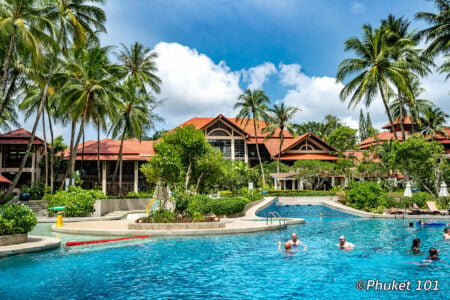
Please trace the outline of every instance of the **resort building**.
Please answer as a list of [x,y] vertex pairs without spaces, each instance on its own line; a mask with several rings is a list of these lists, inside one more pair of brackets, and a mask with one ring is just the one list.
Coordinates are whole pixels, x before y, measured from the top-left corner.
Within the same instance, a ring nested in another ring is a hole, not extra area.
[[[27,144],[29,143],[31,136],[30,132],[22,128],[0,135],[0,182],[4,184],[12,183],[11,182],[18,171],[26,150]],[[43,171],[41,165],[41,160],[44,156],[45,150],[45,141],[35,135],[32,145],[31,152],[19,181],[17,185],[18,188],[25,184],[30,186],[42,180]]]
[[[99,141],[95,140],[91,140],[79,145],[77,151],[75,170],[79,170],[83,188],[91,189],[97,186],[101,186],[102,192],[106,194],[113,194],[112,183],[112,179],[119,157],[120,141],[114,141],[107,138]],[[148,161],[154,153],[153,146],[153,141],[140,141],[137,139],[129,139],[124,141],[122,159],[123,163],[122,178],[122,193],[125,194],[132,191],[137,192],[143,188],[146,184],[145,178],[139,170],[140,166]],[[69,160],[69,149],[66,149],[62,155],[62,160]],[[119,174],[117,174],[116,183],[118,182]]]

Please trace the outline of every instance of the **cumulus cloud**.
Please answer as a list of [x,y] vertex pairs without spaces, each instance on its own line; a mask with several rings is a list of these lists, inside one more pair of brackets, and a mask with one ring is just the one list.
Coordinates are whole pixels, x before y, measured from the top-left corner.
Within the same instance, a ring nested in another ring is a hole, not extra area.
[[[279,69],[280,83],[288,88],[283,100],[287,105],[300,107],[302,111],[296,115],[295,122],[302,123],[308,121],[321,121],[325,115],[330,114],[334,115],[341,119],[343,123],[350,127],[357,128],[358,124],[359,110],[360,106],[353,109],[347,109],[348,105],[340,100],[339,93],[343,87],[342,83],[336,83],[336,79],[331,77],[309,77],[301,71],[301,66],[297,64],[289,64],[291,65],[280,64]],[[370,109],[370,112],[372,120],[380,120],[380,125],[385,119],[383,106],[375,100]]]
[[169,43],[161,42],[156,45],[154,49],[159,55],[156,61],[158,69],[158,76],[162,79],[161,94],[158,96],[166,100],[159,112],[166,120],[165,128],[172,128],[195,116],[204,117],[214,116],[220,113],[227,115],[233,115],[233,104],[242,91],[239,86],[240,73],[231,71],[223,61],[216,65],[208,56],[197,52],[198,51],[176,43]]
[[252,90],[257,89],[262,89],[264,84],[268,79],[270,75],[278,73],[274,64],[269,62],[264,63],[264,64],[251,68],[247,70],[242,70],[243,80],[250,83],[247,88]]

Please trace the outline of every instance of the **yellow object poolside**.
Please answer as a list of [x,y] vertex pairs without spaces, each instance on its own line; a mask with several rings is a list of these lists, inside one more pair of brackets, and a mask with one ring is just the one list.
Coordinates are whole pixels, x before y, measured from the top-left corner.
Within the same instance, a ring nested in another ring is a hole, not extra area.
[[150,209],[150,207],[153,211],[155,207],[154,203],[155,205],[157,202],[156,198],[151,198],[146,207],[146,213],[147,215]]

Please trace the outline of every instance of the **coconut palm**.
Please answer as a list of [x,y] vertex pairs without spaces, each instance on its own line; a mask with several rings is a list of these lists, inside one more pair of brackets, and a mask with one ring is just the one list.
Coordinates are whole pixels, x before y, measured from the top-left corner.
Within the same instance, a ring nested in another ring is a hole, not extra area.
[[261,170],[262,182],[263,188],[265,185],[265,179],[264,170],[259,149],[258,139],[258,135],[257,131],[258,127],[257,123],[260,119],[264,119],[265,114],[265,110],[268,109],[266,105],[270,102],[264,91],[260,90],[256,90],[252,91],[248,88],[245,92],[238,97],[238,101],[234,105],[234,109],[240,109],[238,115],[237,113],[237,118],[240,119],[240,124],[246,126],[251,119],[253,119],[254,134],[257,153],[258,158]]
[[160,89],[161,79],[156,74],[158,70],[154,61],[158,56],[156,52],[152,52],[150,48],[145,47],[141,44],[136,42],[128,48],[123,44],[121,44],[123,49],[120,53],[116,54],[124,69],[127,78],[132,78],[138,85],[141,88],[147,93],[148,89],[145,85],[149,85],[152,91],[159,93]]
[[423,116],[421,118],[422,133],[427,135],[432,138],[436,134],[441,134],[445,136],[446,134],[442,127],[446,124],[446,119],[450,116],[447,114],[438,107],[428,108],[423,112]]
[[[58,92],[61,109],[69,113],[71,117],[72,122],[80,120],[80,124],[78,134],[75,143],[70,142],[72,149],[69,162],[67,176],[70,178],[74,170],[75,161],[77,150],[77,146],[80,142],[86,123],[90,121],[93,114],[96,110],[112,111],[116,110],[116,106],[118,101],[116,95],[123,89],[117,83],[117,79],[119,66],[110,64],[107,57],[109,47],[101,47],[94,45],[85,48],[77,49],[73,49],[70,57],[65,62],[63,72],[58,75],[65,79],[65,83]],[[70,140],[75,140],[73,135]]]
[[[403,63],[405,68],[411,72],[417,75],[423,76],[430,72],[429,66],[433,63],[428,59],[421,57],[421,50],[417,48],[417,41],[414,37],[412,32],[409,32],[409,28],[410,22],[402,17],[398,18],[390,14],[386,19],[382,20],[382,28],[386,33],[386,40],[389,48],[389,52],[392,59],[394,61]],[[399,116],[402,138],[404,141],[406,138],[404,127],[404,119],[405,117],[402,92],[398,86],[397,89],[397,100],[399,103]],[[415,101],[412,97],[409,101]],[[410,95],[414,97],[414,92]],[[415,78],[411,78],[412,82]]]
[[440,53],[446,54],[450,49],[450,0],[434,0],[436,6],[438,10],[438,13],[420,12],[416,13],[416,19],[425,21],[431,25],[430,27],[420,31],[416,35],[421,38],[424,37],[426,40],[426,42],[431,42],[425,51],[425,55],[433,57]]
[[361,39],[355,37],[348,39],[345,43],[345,51],[352,50],[359,56],[355,58],[346,59],[339,64],[337,75],[337,81],[341,82],[350,76],[356,73],[356,76],[349,81],[340,92],[340,97],[343,102],[350,96],[349,107],[358,105],[363,98],[367,107],[371,104],[377,94],[380,94],[387,115],[391,125],[391,129],[394,134],[394,138],[397,139],[397,137],[388,103],[389,95],[393,93],[391,85],[393,85],[408,97],[412,96],[408,83],[411,78],[416,77],[407,68],[404,62],[392,60],[389,47],[386,38],[386,31],[381,28],[374,29],[369,25],[363,25],[363,38]]
[[280,171],[280,162],[281,152],[284,140],[284,131],[286,130],[291,134],[295,135],[295,129],[293,125],[290,121],[294,116],[298,112],[302,110],[298,107],[290,106],[286,107],[283,101],[280,105],[276,104],[272,107],[268,109],[269,113],[267,117],[268,126],[263,129],[263,132],[268,132],[266,138],[271,137],[275,135],[278,128],[278,135],[280,139],[278,155],[277,160],[277,173],[281,172]]
[[122,103],[118,106],[119,110],[117,115],[112,121],[113,126],[111,128],[110,132],[114,138],[120,137],[120,142],[119,155],[112,180],[112,184],[114,188],[117,173],[119,170],[119,195],[121,195],[122,189],[122,168],[123,144],[125,139],[134,138],[141,140],[147,130],[154,128],[155,122],[164,120],[160,116],[155,113],[154,110],[161,102],[156,102],[140,89],[140,84],[131,78],[124,82],[124,90],[121,94]]
[[[42,45],[47,45],[55,43],[48,34],[55,33],[54,25],[49,19],[45,17],[47,10],[43,7],[38,5],[37,1],[23,0],[15,1],[2,1],[0,7],[0,31],[4,34],[8,36],[7,49],[4,60],[0,91],[1,102],[5,101],[4,97],[7,86],[13,55],[16,49],[26,49],[31,56],[33,64],[37,66],[42,57]],[[0,112],[1,117],[3,111]]]

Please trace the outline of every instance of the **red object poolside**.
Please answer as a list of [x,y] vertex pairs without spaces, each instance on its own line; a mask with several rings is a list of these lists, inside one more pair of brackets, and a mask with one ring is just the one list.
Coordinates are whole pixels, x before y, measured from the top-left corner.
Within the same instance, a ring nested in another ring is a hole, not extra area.
[[92,244],[104,243],[118,241],[126,240],[131,239],[139,239],[148,238],[151,236],[147,235],[144,235],[140,236],[126,237],[120,238],[108,239],[96,240],[84,241],[70,242],[66,242],[66,247],[72,246],[76,246]]

